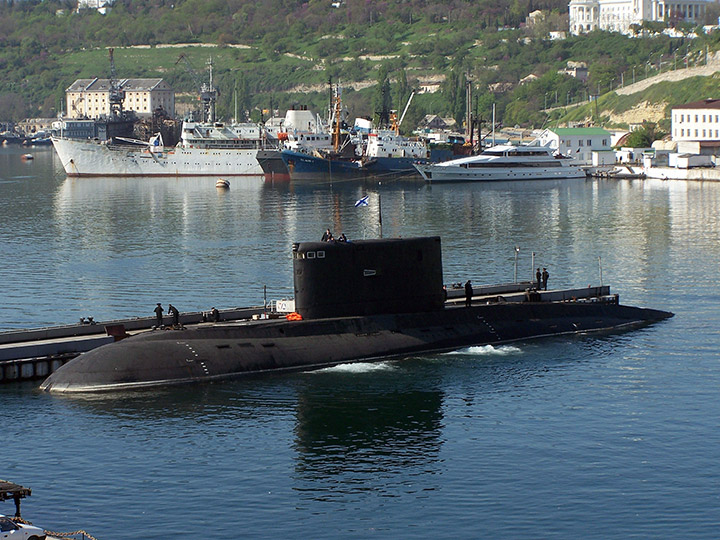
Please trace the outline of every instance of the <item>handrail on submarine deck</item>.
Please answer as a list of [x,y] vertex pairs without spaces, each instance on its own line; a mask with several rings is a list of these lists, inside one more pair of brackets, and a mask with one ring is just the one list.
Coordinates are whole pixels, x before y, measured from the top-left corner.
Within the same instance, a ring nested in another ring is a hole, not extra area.
[[[619,304],[619,294],[610,294],[610,286],[590,286],[585,288],[569,289],[553,289],[546,291],[541,291],[532,289],[510,292],[503,294],[472,294],[472,304],[483,304],[533,302],[573,302]],[[455,296],[446,300],[445,304],[451,306],[464,305],[465,299],[464,294],[460,296]]]

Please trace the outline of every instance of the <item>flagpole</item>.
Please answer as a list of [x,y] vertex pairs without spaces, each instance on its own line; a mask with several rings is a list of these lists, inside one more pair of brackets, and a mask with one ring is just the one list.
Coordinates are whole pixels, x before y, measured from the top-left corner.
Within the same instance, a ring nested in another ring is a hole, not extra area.
[[[378,191],[378,206],[379,228],[379,234],[381,239],[383,237],[382,228],[382,214],[381,199],[381,195],[380,190],[379,188]],[[381,182],[377,183],[380,189],[381,183]]]

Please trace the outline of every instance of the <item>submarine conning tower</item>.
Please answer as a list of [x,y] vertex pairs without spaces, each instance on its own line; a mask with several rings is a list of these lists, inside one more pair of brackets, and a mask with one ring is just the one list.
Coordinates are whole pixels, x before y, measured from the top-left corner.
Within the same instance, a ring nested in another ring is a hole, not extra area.
[[359,240],[350,242],[303,242],[293,244],[293,264],[295,309],[305,319],[433,311],[443,309],[444,302],[441,245],[440,237]]

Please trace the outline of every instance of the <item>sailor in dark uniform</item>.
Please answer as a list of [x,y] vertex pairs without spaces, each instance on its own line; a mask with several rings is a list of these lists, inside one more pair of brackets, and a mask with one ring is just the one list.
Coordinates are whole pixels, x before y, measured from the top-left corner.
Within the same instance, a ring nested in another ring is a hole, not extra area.
[[465,284],[465,306],[470,308],[472,299],[473,294],[473,290],[472,285],[470,280],[468,280]]
[[163,325],[163,314],[164,310],[161,305],[161,303],[157,303],[157,305],[154,311],[156,315],[156,327],[160,329]]
[[211,312],[211,318],[212,322],[219,322],[220,319],[219,312],[215,307],[212,307]]
[[334,240],[333,239],[333,236],[329,228],[328,228],[324,234],[323,235],[321,241],[325,241],[325,242]]
[[542,281],[543,289],[547,291],[547,283],[549,278],[549,274],[546,268],[543,268],[542,277]]
[[178,326],[179,324],[179,311],[171,304],[170,303],[168,310],[168,311],[172,316],[172,322],[173,326]]
[[540,290],[541,289],[542,277],[540,270],[540,268],[537,268],[536,275],[536,290]]

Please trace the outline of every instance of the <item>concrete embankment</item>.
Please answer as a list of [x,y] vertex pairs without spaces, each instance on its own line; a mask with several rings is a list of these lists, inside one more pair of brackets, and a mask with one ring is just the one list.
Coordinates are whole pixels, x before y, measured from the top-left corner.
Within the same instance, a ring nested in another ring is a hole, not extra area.
[[720,171],[716,168],[707,168],[695,167],[686,169],[682,169],[673,167],[652,167],[644,169],[647,178],[667,180],[709,181],[720,181]]

